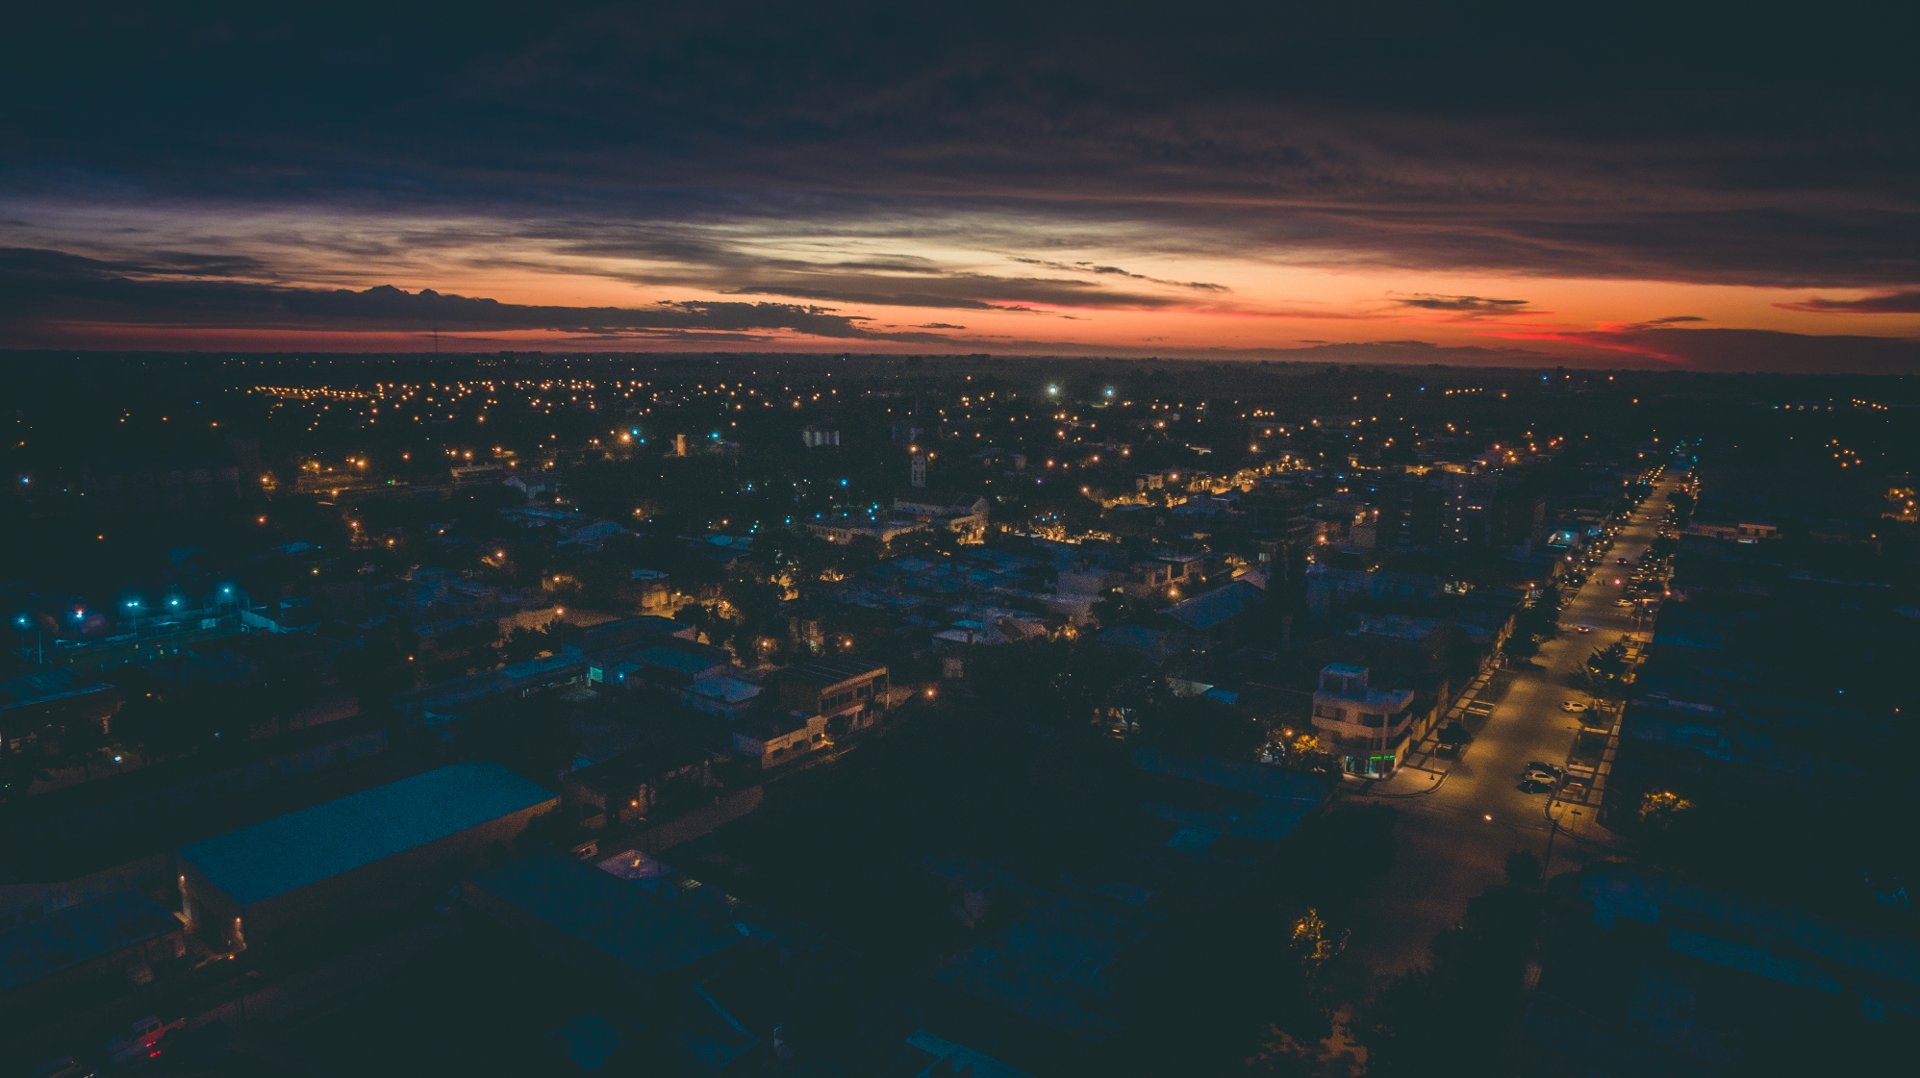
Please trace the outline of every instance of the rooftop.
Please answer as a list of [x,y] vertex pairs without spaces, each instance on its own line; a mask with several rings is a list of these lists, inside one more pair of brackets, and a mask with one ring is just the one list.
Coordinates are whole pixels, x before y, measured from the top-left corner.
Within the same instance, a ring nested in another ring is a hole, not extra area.
[[1237,617],[1262,601],[1265,594],[1262,589],[1247,581],[1235,581],[1222,587],[1182,601],[1167,610],[1167,615],[1196,631],[1209,630]]
[[555,799],[555,793],[494,763],[465,763],[433,770],[186,846],[180,851],[184,860],[242,907],[274,898]]
[[1383,637],[1413,641],[1424,641],[1445,629],[1444,623],[1436,619],[1399,614],[1378,614],[1365,619],[1348,635]]
[[640,649],[627,656],[628,660],[637,666],[658,669],[691,678],[701,675],[717,666],[726,666],[728,659],[725,650],[676,640],[670,643],[663,643]]
[[729,919],[720,899],[668,885],[619,878],[572,858],[546,854],[508,864],[477,876],[474,882],[481,891],[556,932],[579,941],[643,977],[655,977],[679,971],[707,957],[743,944],[749,936]]
[[53,912],[0,933],[0,994],[180,929],[181,925],[173,914],[139,892],[120,892]]
[[729,704],[739,704],[750,700],[762,693],[762,686],[733,677],[721,675],[702,679],[688,686],[687,691],[696,695]]
[[882,672],[887,668],[883,664],[850,658],[846,659],[826,659],[800,664],[783,671],[780,676],[787,681],[828,686]]

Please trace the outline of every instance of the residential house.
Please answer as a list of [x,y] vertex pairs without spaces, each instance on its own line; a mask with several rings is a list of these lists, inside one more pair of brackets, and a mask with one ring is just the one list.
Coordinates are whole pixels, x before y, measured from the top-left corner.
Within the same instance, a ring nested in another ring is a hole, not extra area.
[[870,727],[878,721],[888,706],[891,689],[888,666],[851,658],[822,660],[800,664],[780,672],[774,679],[779,703],[783,709],[811,717],[818,716],[826,720],[826,732],[836,736]]
[[792,762],[828,745],[827,720],[824,715],[787,711],[750,718],[735,726],[731,733],[731,742],[734,754],[768,769]]

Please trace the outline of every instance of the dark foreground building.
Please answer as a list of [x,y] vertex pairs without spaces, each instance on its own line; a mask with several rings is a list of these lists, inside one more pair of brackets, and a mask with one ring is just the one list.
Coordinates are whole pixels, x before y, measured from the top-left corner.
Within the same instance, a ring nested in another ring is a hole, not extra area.
[[557,806],[556,794],[496,764],[468,763],[433,770],[184,847],[180,853],[183,905],[189,923],[209,944],[237,950],[301,934],[320,925],[398,905],[432,893],[444,874],[493,844],[512,842],[531,820]]

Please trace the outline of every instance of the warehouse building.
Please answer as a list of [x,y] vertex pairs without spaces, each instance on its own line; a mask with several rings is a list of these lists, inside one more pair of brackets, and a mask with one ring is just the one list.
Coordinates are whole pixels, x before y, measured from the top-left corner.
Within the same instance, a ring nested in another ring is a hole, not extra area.
[[180,852],[183,908],[190,926],[211,945],[235,951],[298,935],[341,920],[425,899],[487,847],[514,841],[534,818],[558,806],[556,794],[496,764],[468,763],[433,770],[184,847]]

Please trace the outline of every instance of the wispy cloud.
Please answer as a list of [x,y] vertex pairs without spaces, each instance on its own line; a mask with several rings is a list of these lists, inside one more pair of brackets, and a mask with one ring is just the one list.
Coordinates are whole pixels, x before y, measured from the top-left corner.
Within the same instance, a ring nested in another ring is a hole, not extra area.
[[1064,262],[1021,256],[1015,256],[1012,261],[1062,272],[1091,274],[1098,276],[1116,276],[1178,288],[1198,291],[1223,293],[1233,291],[1226,286],[1216,283],[1196,281],[1177,281],[1134,272],[1115,266],[1098,264],[1086,261]]
[[1475,319],[1500,316],[1544,313],[1529,308],[1527,300],[1494,298],[1466,295],[1416,294],[1393,299],[1399,307],[1430,311],[1456,313],[1464,319]]
[[1920,314],[1920,290],[1872,295],[1850,299],[1837,299],[1822,297],[1814,297],[1801,301],[1775,304],[1782,309],[1816,313],[1859,314]]

